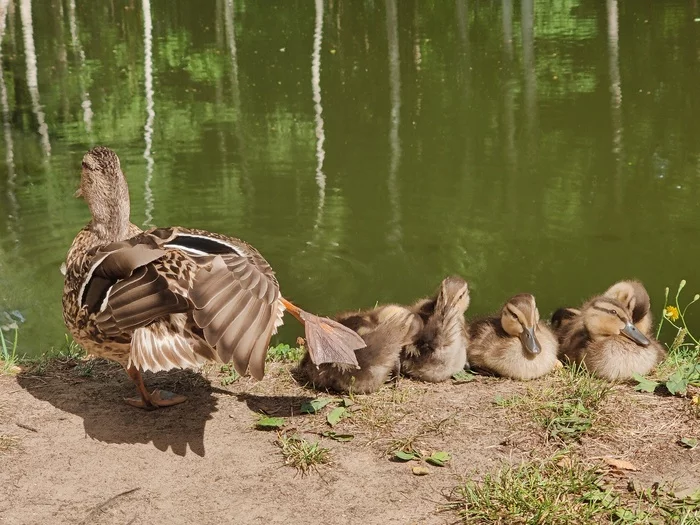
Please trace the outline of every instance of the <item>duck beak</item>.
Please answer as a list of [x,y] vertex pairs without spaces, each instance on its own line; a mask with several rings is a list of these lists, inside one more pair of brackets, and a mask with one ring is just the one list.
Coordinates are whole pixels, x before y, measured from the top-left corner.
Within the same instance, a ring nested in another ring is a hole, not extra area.
[[641,346],[646,347],[650,345],[650,340],[630,322],[628,321],[625,326],[621,331],[622,335],[630,339],[636,343]]
[[534,328],[524,328],[519,337],[525,349],[529,352],[533,354],[540,354],[541,348],[535,336],[535,332]]
[[82,188],[79,187],[76,191],[74,195],[75,198],[82,198],[83,194],[82,193]]

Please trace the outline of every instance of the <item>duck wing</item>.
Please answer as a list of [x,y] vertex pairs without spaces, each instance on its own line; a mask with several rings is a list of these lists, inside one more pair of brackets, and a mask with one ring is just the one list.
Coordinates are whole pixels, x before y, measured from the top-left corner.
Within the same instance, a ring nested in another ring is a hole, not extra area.
[[280,300],[279,286],[272,269],[262,256],[251,246],[239,240],[199,230],[187,230],[178,228],[154,230],[152,234],[162,239],[162,246],[169,250],[178,250],[198,262],[198,268],[191,278],[186,292],[193,305],[192,315],[196,327],[202,331],[207,344],[216,349],[219,359],[223,362],[233,361],[235,369],[241,374],[249,373],[258,380],[264,376],[265,360],[271,337],[282,322],[284,308]]

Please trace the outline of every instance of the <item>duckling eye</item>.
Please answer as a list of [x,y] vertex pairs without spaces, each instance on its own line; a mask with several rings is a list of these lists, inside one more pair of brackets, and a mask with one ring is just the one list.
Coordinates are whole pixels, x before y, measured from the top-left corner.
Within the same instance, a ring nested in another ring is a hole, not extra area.
[[617,311],[616,310],[612,310],[612,314],[615,315],[617,315]]

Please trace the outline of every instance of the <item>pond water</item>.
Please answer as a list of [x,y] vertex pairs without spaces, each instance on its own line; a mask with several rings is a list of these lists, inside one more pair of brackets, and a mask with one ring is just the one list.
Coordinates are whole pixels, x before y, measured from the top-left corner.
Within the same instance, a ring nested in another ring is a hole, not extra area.
[[[84,202],[73,198],[83,153],[96,144],[108,145],[118,152],[131,187],[133,222],[142,225],[185,225],[234,235],[253,243],[275,268],[284,294],[309,310],[321,313],[372,306],[377,302],[408,302],[433,291],[444,276],[455,272],[470,280],[473,316],[495,310],[514,292],[534,292],[543,317],[562,304],[575,304],[621,278],[636,277],[646,282],[659,313],[665,288],[688,278],[690,295],[700,288],[698,271],[700,216],[700,7],[698,0],[629,2],[580,0],[429,1],[403,0],[253,2],[248,0],[176,1],[0,0],[1,62],[0,99],[3,121],[0,158],[0,310],[19,310],[27,320],[20,330],[20,351],[35,355],[61,345],[65,333],[60,312],[62,277],[58,269],[75,234],[90,218]],[[289,339],[301,332],[290,321],[280,337]]]

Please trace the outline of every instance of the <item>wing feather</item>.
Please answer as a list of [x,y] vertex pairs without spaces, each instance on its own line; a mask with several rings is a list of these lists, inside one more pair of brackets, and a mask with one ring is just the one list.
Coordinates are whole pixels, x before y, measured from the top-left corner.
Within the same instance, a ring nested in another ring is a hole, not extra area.
[[190,297],[195,306],[193,318],[198,327],[202,329],[207,343],[216,349],[219,359],[224,362],[233,361],[234,366],[240,374],[250,373],[257,378],[261,378],[264,372],[264,358],[267,351],[267,346],[280,318],[279,291],[277,283],[269,268],[250,258],[239,254],[225,254],[216,256],[211,265],[198,271],[191,290]]

